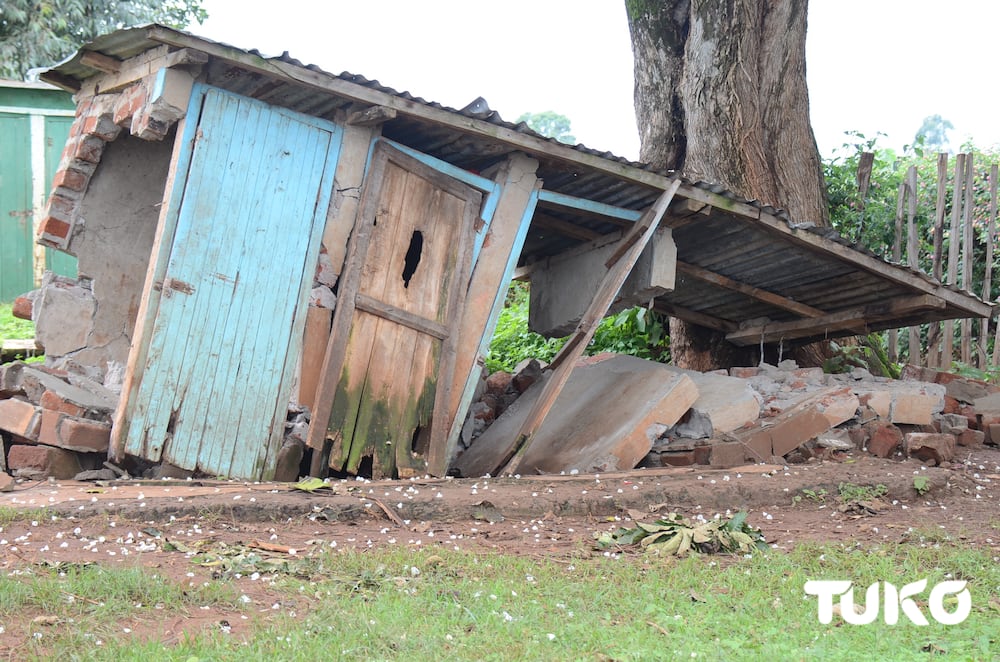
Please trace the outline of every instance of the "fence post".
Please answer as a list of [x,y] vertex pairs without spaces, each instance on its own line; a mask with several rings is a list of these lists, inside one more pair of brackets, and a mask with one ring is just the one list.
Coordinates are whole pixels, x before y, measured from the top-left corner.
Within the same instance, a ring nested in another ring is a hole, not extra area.
[[[932,275],[937,281],[942,282],[943,226],[946,208],[948,168],[948,153],[938,153],[937,187],[933,242],[933,252]],[[930,326],[928,337],[928,366],[937,367],[942,367],[942,354],[940,346],[941,322],[933,322]]]
[[[966,154],[956,154],[955,171],[953,185],[951,222],[949,235],[948,272],[947,284],[954,286],[957,282],[960,242],[960,224],[962,204],[962,193],[965,174]],[[947,370],[950,369],[953,360],[954,320],[946,320],[944,324],[943,348],[941,362],[941,367]]]

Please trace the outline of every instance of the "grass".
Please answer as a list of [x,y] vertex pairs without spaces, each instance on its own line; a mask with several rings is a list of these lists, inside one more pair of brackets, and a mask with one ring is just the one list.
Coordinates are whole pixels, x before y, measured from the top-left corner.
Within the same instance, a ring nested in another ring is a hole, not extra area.
[[12,304],[6,303],[0,303],[0,341],[7,339],[29,339],[34,337],[34,324],[30,321],[23,320],[16,318],[12,315]]
[[[0,583],[0,622],[22,609],[34,609],[60,619],[75,619],[73,628],[46,628],[41,640],[26,632],[22,658],[104,660],[411,659],[541,660],[756,659],[927,659],[927,651],[944,652],[957,659],[996,659],[1000,652],[996,622],[1000,608],[1000,561],[986,551],[951,545],[910,544],[886,546],[802,545],[787,553],[773,552],[748,558],[699,557],[677,560],[645,555],[598,556],[571,560],[399,548],[323,554],[312,560],[312,579],[276,576],[267,599],[283,604],[282,610],[250,604],[243,613],[251,619],[251,630],[241,644],[219,631],[196,633],[167,646],[155,639],[121,635],[123,624],[143,621],[208,603],[230,606],[246,578],[219,578],[191,594],[166,584],[151,571],[83,568],[60,574],[32,572]],[[927,577],[931,585],[947,577],[968,580],[973,602],[972,615],[961,625],[917,627],[904,618],[896,625],[818,624],[816,599],[802,591],[807,579],[850,579],[859,587],[886,580],[898,586]],[[90,599],[85,610],[66,595],[85,595]]]

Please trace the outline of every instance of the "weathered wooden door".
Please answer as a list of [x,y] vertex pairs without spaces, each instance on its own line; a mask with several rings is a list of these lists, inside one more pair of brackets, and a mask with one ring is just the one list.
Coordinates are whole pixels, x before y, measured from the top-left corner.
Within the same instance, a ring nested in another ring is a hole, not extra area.
[[482,193],[382,142],[376,147],[366,180],[361,209],[347,261],[325,365],[330,387],[321,390],[319,397],[333,400],[326,431],[333,440],[329,466],[356,473],[364,457],[371,458],[373,476],[411,475],[423,469],[423,457],[433,445],[441,449],[449,431],[437,421],[445,421],[453,375],[455,326],[469,281],[473,238],[482,200]]
[[203,88],[203,102],[194,101],[187,122],[198,121],[188,168],[179,174],[170,203],[176,206],[176,224],[164,276],[153,285],[161,294],[145,356],[137,366],[124,420],[127,427],[125,451],[154,461],[162,459],[184,468],[247,478],[271,478],[282,437],[295,360],[299,354],[308,290],[311,286],[332,187],[341,134],[335,125],[212,88]]

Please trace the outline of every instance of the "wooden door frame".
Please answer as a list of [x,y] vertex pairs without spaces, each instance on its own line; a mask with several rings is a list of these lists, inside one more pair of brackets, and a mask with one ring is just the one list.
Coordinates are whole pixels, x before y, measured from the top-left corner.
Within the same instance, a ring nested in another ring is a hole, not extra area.
[[[316,475],[327,474],[333,445],[326,443],[335,394],[346,362],[349,340],[361,284],[362,264],[367,255],[386,167],[390,161],[409,172],[429,170],[437,175],[442,187],[456,186],[482,190],[484,184],[475,185],[429,162],[427,157],[420,158],[390,141],[377,140],[373,146],[356,224],[351,236],[332,324],[330,339],[325,356],[307,443],[314,451],[311,474]],[[451,332],[442,341],[432,415],[430,449],[444,448],[450,431],[445,423],[450,402],[458,334]],[[449,317],[461,320],[468,280],[471,275],[475,219],[480,216],[482,209],[467,209],[458,240],[458,257],[455,268],[457,273],[466,275],[465,282],[457,282],[449,289],[447,309]],[[485,183],[489,191],[498,192],[493,181],[466,173]]]
[[[205,97],[210,92],[236,97],[251,103],[262,104],[271,112],[290,116],[296,120],[331,132],[332,136],[329,158],[338,158],[344,129],[335,123],[306,115],[203,83],[193,83],[186,113],[178,122],[168,174],[164,189],[166,201],[161,207],[128,358],[121,392],[114,416],[108,457],[115,462],[124,461],[129,425],[129,407],[138,395],[161,301],[161,287],[169,264],[199,132]],[[324,227],[318,227],[310,241],[305,261],[317,260]],[[297,358],[286,354],[281,388],[290,383],[290,373]],[[311,283],[304,280],[299,295],[297,310],[305,310]],[[291,333],[301,335],[305,316],[296,314]],[[329,178],[326,195],[331,201],[335,168],[331,168]],[[270,457],[265,464],[265,472],[273,470],[277,457]],[[324,208],[322,218],[328,218]]]

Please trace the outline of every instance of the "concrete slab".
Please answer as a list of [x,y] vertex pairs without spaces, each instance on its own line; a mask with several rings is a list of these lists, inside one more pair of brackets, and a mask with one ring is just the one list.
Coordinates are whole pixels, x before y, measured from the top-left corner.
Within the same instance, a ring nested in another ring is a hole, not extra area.
[[703,373],[667,366],[671,371],[689,376],[694,382],[699,392],[698,398],[692,406],[686,422],[678,425],[676,429],[678,436],[693,438],[706,438],[733,431],[756,422],[759,417],[762,399],[746,380],[713,373]]
[[[688,376],[671,371],[664,365],[628,356],[617,356],[596,364],[579,366],[575,369],[548,416],[539,429],[520,466],[521,473],[600,472],[632,469],[649,451],[658,430],[676,423],[698,398],[698,389]],[[514,436],[529,413],[547,380],[547,376],[530,388],[456,460],[454,467],[464,476],[480,476],[498,471],[498,465],[515,443]]]
[[[573,332],[591,301],[593,295],[607,270],[605,262],[617,248],[618,237],[610,237],[601,245],[579,252],[572,250],[552,258],[532,272],[529,311],[529,328],[533,331],[549,337],[561,337]],[[647,305],[652,298],[673,290],[675,283],[676,249],[670,228],[660,228],[644,250],[608,312],[609,315],[637,305]]]

